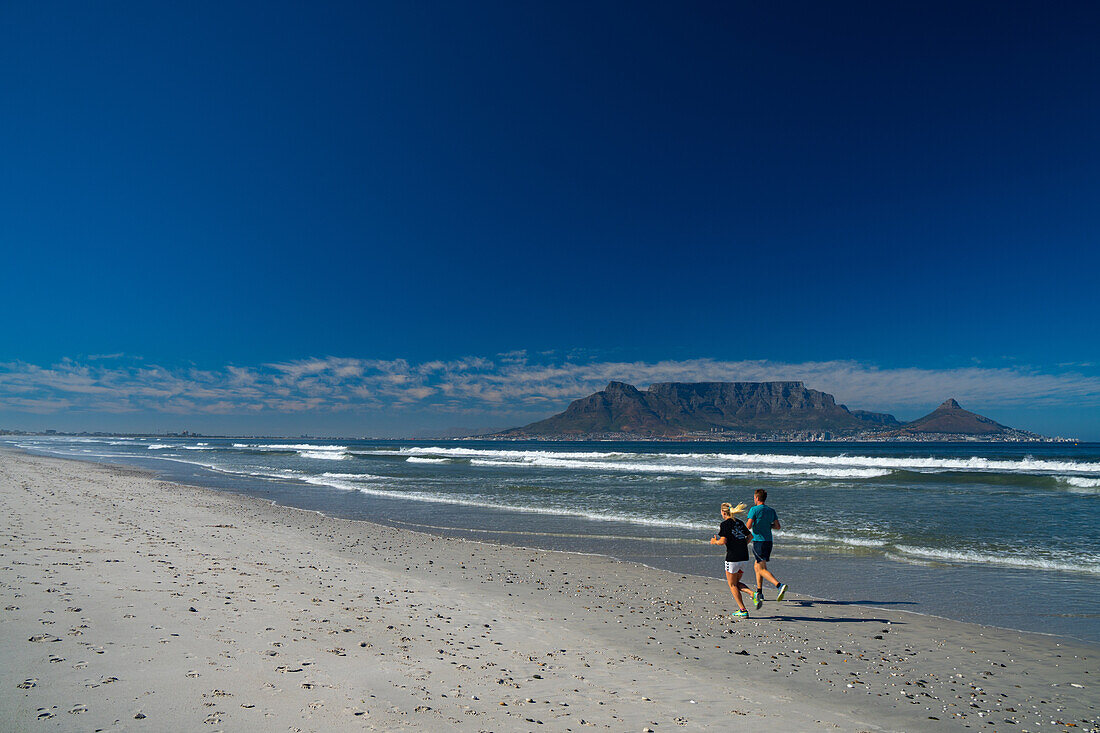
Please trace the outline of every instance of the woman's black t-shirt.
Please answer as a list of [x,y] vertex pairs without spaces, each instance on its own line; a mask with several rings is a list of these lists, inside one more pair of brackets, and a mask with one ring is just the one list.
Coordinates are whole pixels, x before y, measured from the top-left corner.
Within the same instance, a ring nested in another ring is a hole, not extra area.
[[718,536],[726,538],[726,562],[740,562],[749,560],[746,540],[750,535],[748,530],[742,521],[736,518],[731,518],[723,521],[720,526]]

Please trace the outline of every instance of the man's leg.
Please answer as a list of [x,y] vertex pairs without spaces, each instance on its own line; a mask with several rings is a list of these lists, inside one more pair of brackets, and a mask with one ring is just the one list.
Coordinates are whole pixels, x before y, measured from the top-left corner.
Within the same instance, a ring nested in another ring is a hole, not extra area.
[[778,588],[781,584],[768,569],[765,561],[757,561],[755,564],[755,570],[757,578],[757,588],[762,590],[762,579],[766,579]]

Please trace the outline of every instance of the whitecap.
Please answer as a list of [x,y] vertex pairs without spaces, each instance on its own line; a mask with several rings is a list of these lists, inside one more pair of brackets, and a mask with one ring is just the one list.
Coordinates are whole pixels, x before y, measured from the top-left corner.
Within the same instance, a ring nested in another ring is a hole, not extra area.
[[322,450],[318,451],[308,450],[301,450],[297,452],[301,457],[306,458],[320,460],[341,460],[349,457],[347,453],[342,451]]
[[1073,572],[1083,572],[1093,574],[1100,574],[1100,556],[1085,556],[1073,561],[1054,560],[1038,557],[1033,554],[1019,554],[1013,551],[998,554],[994,554],[972,551],[960,551],[904,545],[896,545],[895,549],[904,554],[924,560],[937,560],[981,564],[987,564],[1029,569],[1037,568]]
[[[1100,462],[1037,459],[1029,456],[1019,459],[993,459],[976,456],[962,458],[869,456],[855,455],[817,455],[730,453],[656,453],[487,449],[456,447],[407,447],[400,449],[399,454],[420,456],[472,458],[499,462],[537,464],[544,461],[580,461],[576,468],[603,468],[616,465],[625,466],[683,464],[730,468],[739,467],[746,471],[752,466],[813,468],[815,475],[837,478],[860,478],[882,476],[896,470],[923,472],[961,471],[966,472],[1047,473],[1065,472],[1100,475]],[[829,469],[837,471],[876,470],[877,474],[816,473],[816,469]]]
[[1061,477],[1060,480],[1070,486],[1077,488],[1100,488],[1100,478],[1089,478],[1071,476],[1067,477]]

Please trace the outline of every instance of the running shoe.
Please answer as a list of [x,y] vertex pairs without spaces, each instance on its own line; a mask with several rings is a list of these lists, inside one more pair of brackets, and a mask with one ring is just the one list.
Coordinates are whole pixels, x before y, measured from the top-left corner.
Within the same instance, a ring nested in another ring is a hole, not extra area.
[[754,591],[752,595],[752,600],[755,607],[758,611],[761,608],[764,600],[763,595],[761,591]]
[[788,588],[787,584],[783,584],[779,586],[778,591],[776,598],[777,602],[783,600]]
[[732,618],[748,618],[749,616],[747,611],[738,610],[732,614]]

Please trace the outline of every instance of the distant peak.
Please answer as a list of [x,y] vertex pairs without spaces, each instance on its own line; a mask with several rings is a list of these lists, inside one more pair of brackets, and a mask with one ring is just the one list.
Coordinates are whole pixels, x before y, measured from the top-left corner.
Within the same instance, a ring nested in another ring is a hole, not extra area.
[[941,410],[946,409],[962,409],[958,402],[954,398],[950,398],[943,403],[937,409]]
[[638,390],[632,385],[618,381],[610,381],[604,391],[613,392],[635,392]]

